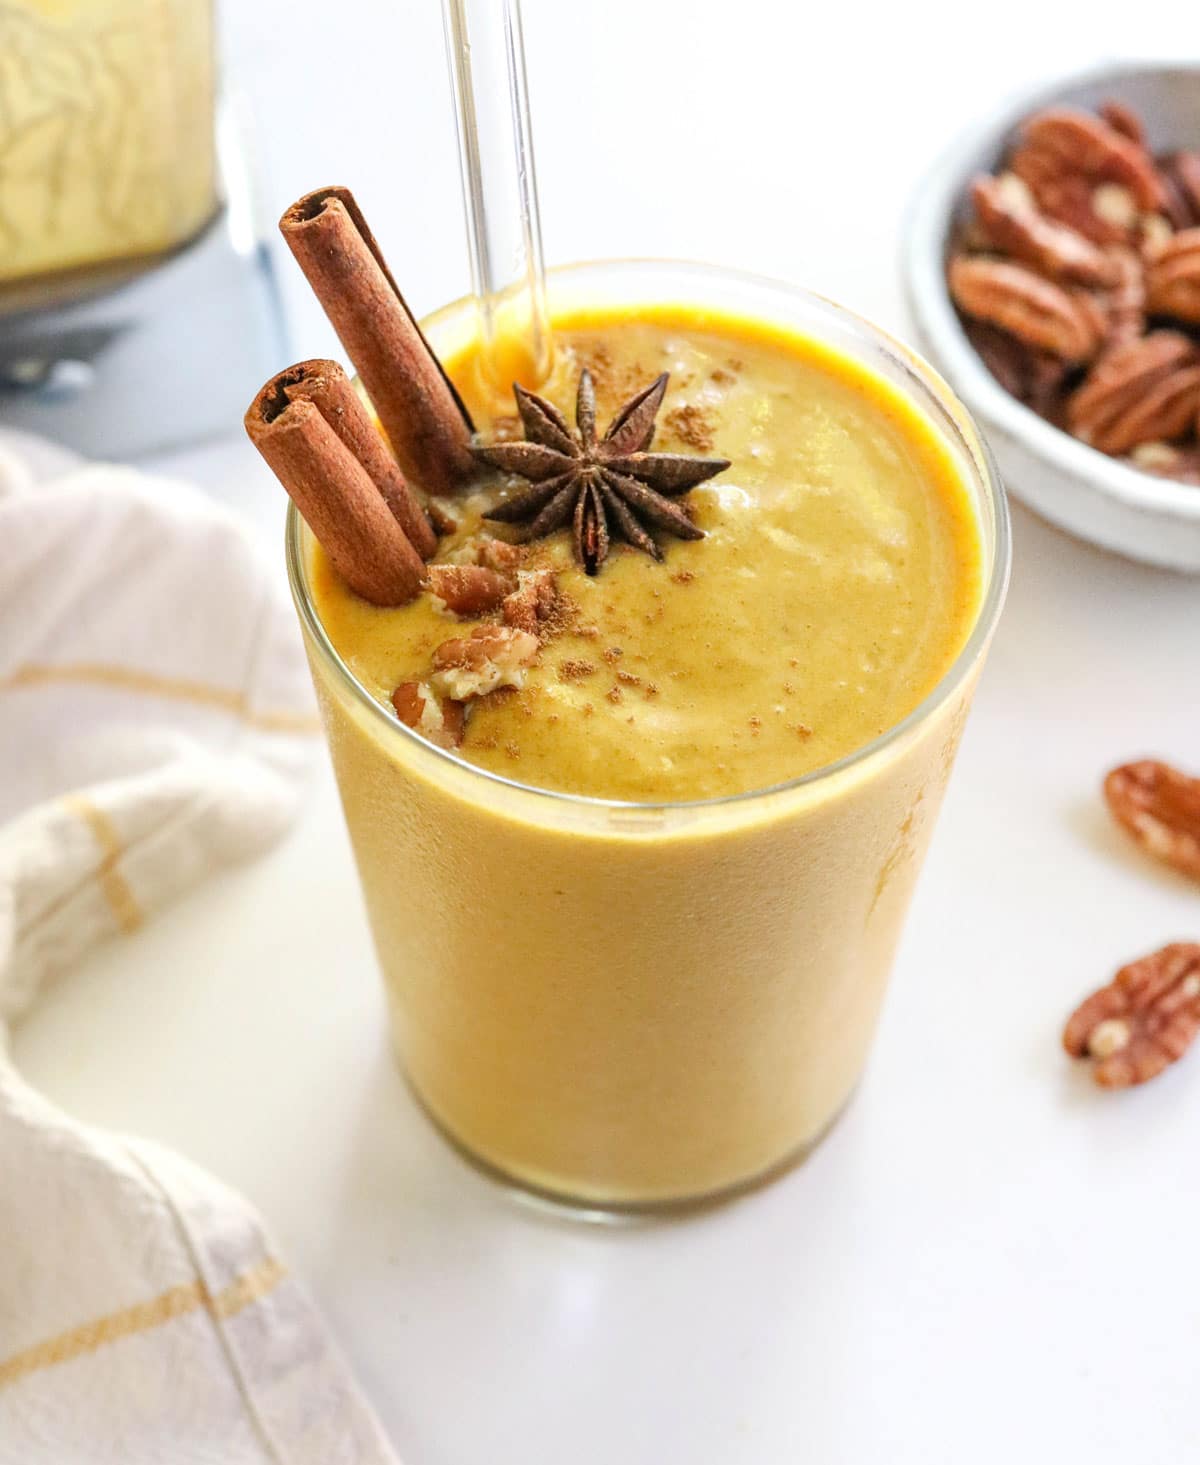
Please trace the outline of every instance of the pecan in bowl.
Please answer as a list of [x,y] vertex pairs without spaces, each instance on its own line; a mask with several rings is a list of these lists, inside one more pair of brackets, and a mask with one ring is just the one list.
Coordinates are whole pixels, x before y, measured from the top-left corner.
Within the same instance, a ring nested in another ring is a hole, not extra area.
[[[902,257],[905,286],[920,345],[979,424],[1011,495],[1063,530],[1130,558],[1200,574],[1200,407],[1193,407],[1200,338],[1192,230],[1200,229],[1200,63],[1115,63],[1062,78],[1000,107],[976,128],[963,128],[921,184],[907,214]],[[1154,370],[1156,343],[1147,358],[1128,354],[1137,343],[1164,335],[1190,342],[1165,371]]]
[[[1185,452],[1200,441],[1200,230],[1192,217],[1200,201],[1200,153],[1183,150],[1155,156],[1142,117],[1129,103],[1113,98],[1093,110],[1063,105],[1039,108],[1019,124],[1013,145],[996,173],[976,175],[969,188],[970,213],[960,224],[947,267],[947,287],[966,328],[988,327],[992,337],[981,358],[999,382],[1034,411],[1099,451],[1141,467],[1132,450],[1147,444],[1174,445]],[[1034,391],[1032,363],[1049,355],[1064,364],[1051,391]],[[1172,477],[1173,461],[1163,458],[1157,476]]]

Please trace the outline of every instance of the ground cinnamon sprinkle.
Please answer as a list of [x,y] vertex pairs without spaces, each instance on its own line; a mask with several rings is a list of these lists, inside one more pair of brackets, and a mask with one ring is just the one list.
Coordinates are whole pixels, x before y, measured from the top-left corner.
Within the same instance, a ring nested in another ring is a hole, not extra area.
[[749,719],[749,725],[753,733],[757,733],[762,728],[762,719],[756,716],[754,716]]
[[708,452],[713,448],[715,440],[715,427],[712,415],[701,408],[685,403],[666,413],[663,419],[665,426],[686,445],[699,452]]
[[794,729],[800,737],[807,738],[811,736],[813,731],[811,727],[803,723],[799,723],[795,725]]
[[729,384],[733,382],[737,379],[734,373],[723,367],[718,366],[711,371],[710,376],[711,380],[719,384]]
[[580,659],[569,659],[560,664],[558,671],[559,680],[569,682],[581,680],[595,673],[597,668],[594,663]]
[[692,583],[696,577],[694,572],[685,569],[673,572],[670,576],[671,581],[680,585],[686,585]]
[[646,697],[652,697],[658,695],[659,690],[656,684],[651,682],[646,684],[644,690]]
[[621,658],[623,651],[620,647],[610,647],[602,653],[604,660],[611,665]]
[[508,757],[515,760],[520,758],[521,752],[519,745],[512,742],[505,743],[504,751]]
[[647,384],[647,373],[644,367],[636,366],[616,367],[606,345],[601,342],[576,345],[574,358],[581,370],[585,368],[591,373],[598,396],[603,400],[618,404],[627,400]]
[[606,695],[608,700],[615,704],[621,703],[623,699],[623,695],[620,686],[614,685]]

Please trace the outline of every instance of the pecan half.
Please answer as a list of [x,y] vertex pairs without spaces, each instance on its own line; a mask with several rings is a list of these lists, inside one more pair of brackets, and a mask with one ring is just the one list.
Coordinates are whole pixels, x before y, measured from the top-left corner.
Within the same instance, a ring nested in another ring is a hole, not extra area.
[[502,686],[522,687],[524,683],[525,670],[537,654],[540,645],[536,637],[524,631],[507,626],[487,624],[476,628],[469,637],[450,640],[439,645],[433,652],[434,673],[431,681],[435,690],[459,701],[484,696]]
[[[1119,132],[1107,121],[1083,111],[1066,107],[1051,107],[1033,115],[1023,126],[1024,145],[1042,162],[1042,176],[1056,168],[1059,175],[1079,174],[1097,184],[1108,182],[1123,186],[1131,193],[1139,211],[1160,212],[1166,205],[1165,191],[1152,159],[1142,145]],[[1032,178],[1027,179],[1037,198],[1038,189]]]
[[996,247],[1017,259],[1030,263],[1051,278],[1085,284],[1111,284],[1114,279],[1114,263],[1101,249],[1075,230],[1042,214],[1019,179],[1010,174],[996,178],[982,174],[972,182],[971,195],[976,213],[986,235]]
[[1188,876],[1200,881],[1200,779],[1190,777],[1164,763],[1153,760],[1141,760],[1114,768],[1104,781],[1104,795],[1112,815],[1134,838],[1145,852]]
[[1182,435],[1187,431],[1200,403],[1200,376],[1196,374],[1197,352],[1190,340],[1178,332],[1158,331],[1106,353],[1067,403],[1067,426],[1074,435],[1105,453],[1124,455],[1139,443]]
[[1098,1085],[1115,1090],[1146,1082],[1183,1056],[1200,1029],[1200,944],[1175,943],[1122,968],[1111,983],[1085,1000],[1068,1019],[1063,1035],[1063,1046],[1072,1057],[1097,1059],[1092,1075]]
[[1147,266],[1147,301],[1151,312],[1169,315],[1193,324],[1200,324],[1200,226],[1178,232],[1156,251]]
[[460,746],[465,732],[466,710],[461,702],[440,699],[427,683],[412,681],[399,684],[392,695],[392,704],[399,720],[438,746],[452,748]]
[[[1095,186],[1082,174],[1061,172],[1055,159],[1048,160],[1035,150],[1022,146],[1014,154],[1009,166],[1029,185],[1039,208],[1047,215],[1074,229],[1085,237],[1100,245],[1130,243],[1130,228],[1113,223],[1095,208]],[[1131,215],[1137,217],[1131,195]]]
[[431,595],[453,614],[466,617],[480,616],[498,608],[512,588],[512,579],[492,569],[477,565],[438,564],[428,566],[427,582]]
[[952,296],[964,313],[1000,326],[1027,344],[1072,362],[1086,362],[1096,353],[1106,325],[1093,302],[1073,294],[1022,266],[988,258],[959,256],[950,263],[949,282]]

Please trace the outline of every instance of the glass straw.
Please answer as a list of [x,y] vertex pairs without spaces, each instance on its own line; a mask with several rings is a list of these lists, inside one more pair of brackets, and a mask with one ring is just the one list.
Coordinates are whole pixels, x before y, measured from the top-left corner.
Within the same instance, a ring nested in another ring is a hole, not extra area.
[[446,49],[454,98],[464,201],[474,291],[479,309],[482,358],[488,378],[505,387],[515,380],[533,390],[548,378],[552,363],[552,344],[547,312],[543,255],[525,66],[520,0],[443,0]]

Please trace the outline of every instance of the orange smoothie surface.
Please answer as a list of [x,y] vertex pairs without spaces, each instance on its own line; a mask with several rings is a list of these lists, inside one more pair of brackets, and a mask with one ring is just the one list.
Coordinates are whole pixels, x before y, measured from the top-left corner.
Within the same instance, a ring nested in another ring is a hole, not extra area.
[[[964,646],[980,609],[983,571],[979,526],[959,469],[932,423],[882,376],[828,346],[777,325],[681,304],[619,312],[579,310],[555,316],[556,366],[542,392],[573,420],[576,385],[584,365],[595,377],[600,430],[632,394],[665,370],[671,378],[652,449],[730,458],[729,469],[680,498],[706,537],[684,542],[656,531],[662,564],[615,540],[608,560],[593,578],[573,561],[569,530],[529,546],[528,568],[553,568],[570,613],[529,669],[523,685],[477,699],[457,757],[523,784],[577,794],[647,803],[717,798],[780,784],[835,762],[896,725],[932,691]],[[333,644],[357,680],[386,708],[398,683],[425,678],[436,646],[471,629],[424,594],[407,606],[378,609],[351,593],[313,543],[309,570],[317,610]],[[460,527],[442,541],[436,559],[455,561],[480,534],[514,538],[507,526],[482,523],[482,513],[526,485],[495,474],[448,505]],[[469,350],[446,363],[484,439],[521,436],[510,399],[484,383],[476,354]]]

